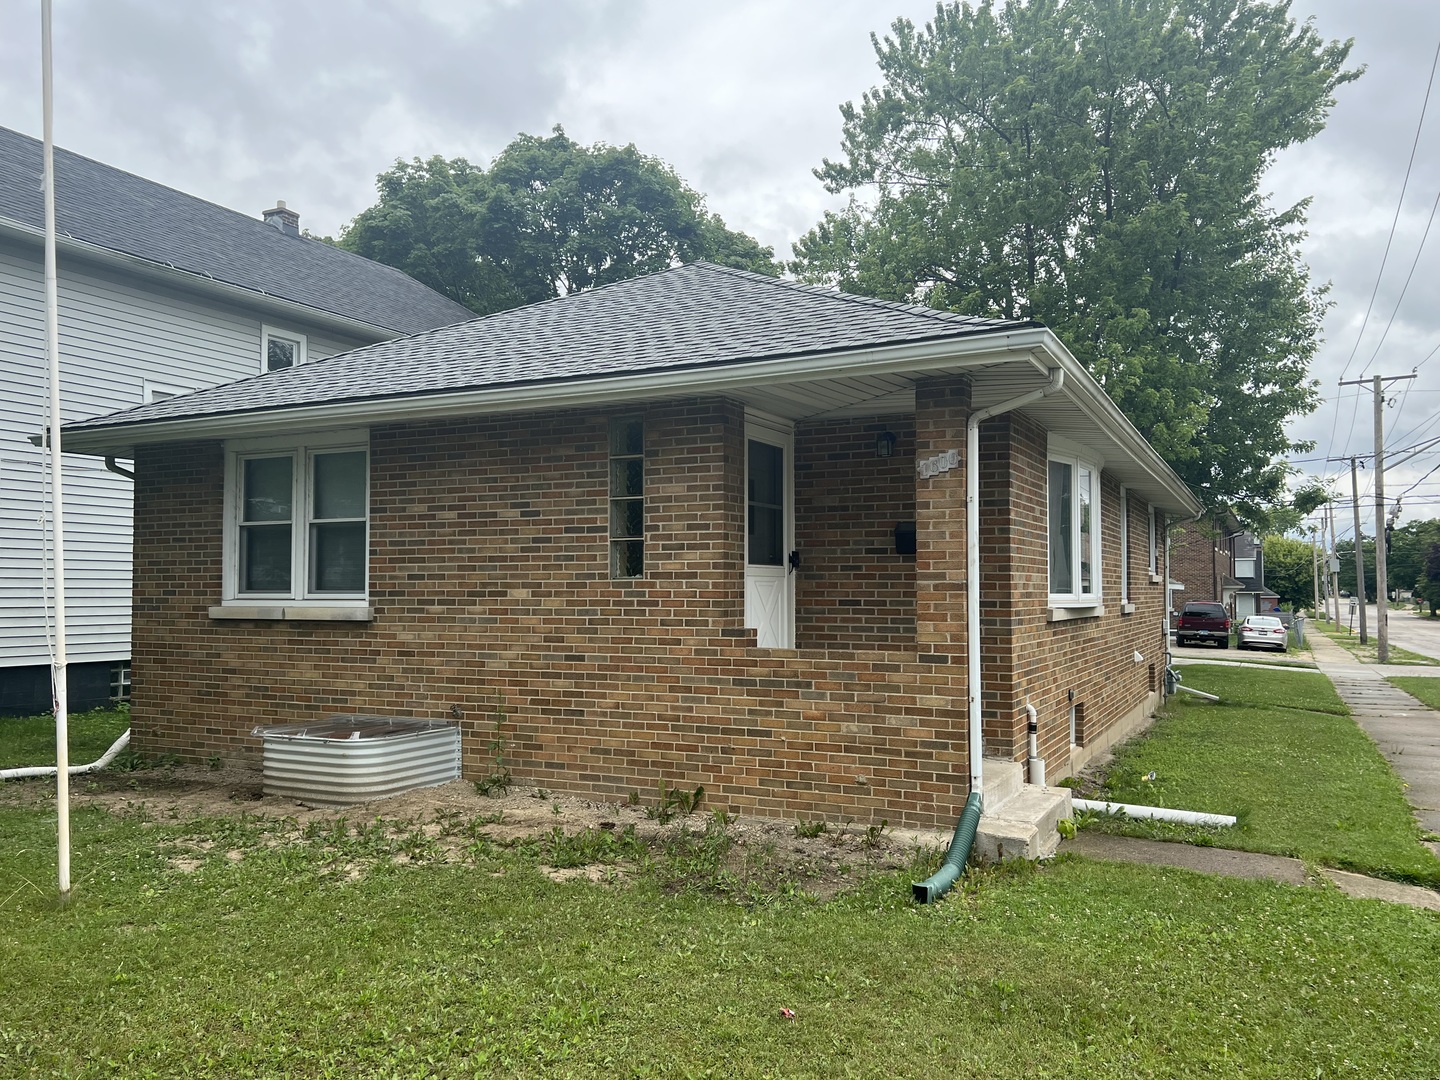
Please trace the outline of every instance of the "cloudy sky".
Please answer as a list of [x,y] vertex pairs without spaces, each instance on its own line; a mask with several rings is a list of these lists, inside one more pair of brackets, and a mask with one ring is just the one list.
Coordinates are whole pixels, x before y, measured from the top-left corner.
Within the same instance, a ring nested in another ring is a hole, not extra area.
[[[314,233],[332,234],[374,200],[374,177],[398,159],[439,154],[486,162],[518,132],[542,133],[559,123],[579,142],[630,143],[669,162],[727,220],[783,253],[835,201],[809,171],[839,148],[839,103],[858,98],[876,77],[869,36],[902,15],[922,23],[935,9],[929,0],[734,0],[706,3],[669,0],[248,0],[55,0],[56,138],[66,148],[235,209],[256,213],[283,197]],[[1426,0],[1294,0],[1291,12],[1329,38],[1355,38],[1352,63],[1369,71],[1342,91],[1326,132],[1278,160],[1269,179],[1277,205],[1313,196],[1306,253],[1315,281],[1332,283],[1325,344],[1314,367],[1327,402],[1318,413],[1293,424],[1294,435],[1320,444],[1308,458],[1369,452],[1372,429],[1370,398],[1335,386],[1340,377],[1420,371],[1410,383],[1396,383],[1386,418],[1393,448],[1440,436],[1440,355],[1424,363],[1440,341],[1440,231],[1420,247],[1440,186],[1440,92],[1430,102],[1403,205],[1399,198],[1440,36],[1440,2]],[[0,125],[39,135],[38,0],[0,0]],[[1402,521],[1440,515],[1439,449],[1386,472],[1389,492],[1406,493]],[[1302,467],[1334,474],[1337,467],[1307,459]]]

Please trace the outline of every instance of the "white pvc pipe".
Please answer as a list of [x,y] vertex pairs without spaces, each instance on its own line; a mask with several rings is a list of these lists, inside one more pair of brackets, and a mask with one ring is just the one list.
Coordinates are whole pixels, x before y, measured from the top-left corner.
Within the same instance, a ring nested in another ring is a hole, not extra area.
[[968,724],[971,791],[983,791],[983,752],[981,692],[980,630],[979,487],[979,427],[985,420],[1039,400],[1060,390],[1064,381],[1064,369],[1057,367],[1050,370],[1050,380],[1044,387],[972,413],[967,420],[965,468],[966,476],[967,642]]
[[[97,771],[110,764],[117,755],[129,744],[130,732],[127,728],[98,761],[85,765],[67,766],[66,775],[79,775]],[[23,767],[0,770],[0,781],[6,780],[54,776],[58,775],[59,766],[38,766],[36,767]]]
[[1103,802],[1074,798],[1072,802],[1073,809],[1098,812],[1111,815],[1123,813],[1130,818],[1159,820],[1188,824],[1210,826],[1234,826],[1237,820],[1234,816],[1119,803]]
[[1045,760],[1039,756],[1038,745],[1038,714],[1034,706],[1027,701],[1024,706],[1028,719],[1027,723],[1029,756],[1028,761],[1028,780],[1030,784],[1045,787]]
[[53,598],[55,625],[55,643],[52,658],[52,691],[56,729],[57,765],[57,850],[58,890],[62,901],[68,898],[71,889],[68,767],[68,705],[63,521],[63,467],[60,430],[62,424],[55,210],[55,178],[53,160],[53,90],[51,0],[41,0],[43,208],[45,233],[44,266],[45,328],[49,400],[46,431],[51,473]]

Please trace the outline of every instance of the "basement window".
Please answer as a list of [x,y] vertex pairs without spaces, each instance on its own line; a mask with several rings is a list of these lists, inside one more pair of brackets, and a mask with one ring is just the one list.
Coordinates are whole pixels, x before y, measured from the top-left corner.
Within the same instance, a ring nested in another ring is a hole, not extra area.
[[610,575],[612,579],[630,579],[642,577],[644,572],[644,425],[641,419],[631,417],[611,419],[609,432],[609,523]]

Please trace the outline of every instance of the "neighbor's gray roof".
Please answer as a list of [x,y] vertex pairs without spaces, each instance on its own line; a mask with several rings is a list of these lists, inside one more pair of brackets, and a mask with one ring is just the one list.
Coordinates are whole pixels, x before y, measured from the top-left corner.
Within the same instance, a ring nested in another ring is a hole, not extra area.
[[[473,318],[474,314],[402,272],[316,240],[286,234],[259,219],[205,201],[123,171],[57,148],[55,154],[57,233],[91,245],[303,305],[335,316],[401,333],[413,333]],[[30,137],[0,126],[0,216],[37,230],[43,228],[42,143]]]
[[68,425],[68,431],[118,427],[148,422],[572,380],[689,369],[970,336],[1039,325],[1033,322],[985,319],[860,297],[705,263],[694,263],[590,291],[496,314],[467,323],[359,349],[300,366]]

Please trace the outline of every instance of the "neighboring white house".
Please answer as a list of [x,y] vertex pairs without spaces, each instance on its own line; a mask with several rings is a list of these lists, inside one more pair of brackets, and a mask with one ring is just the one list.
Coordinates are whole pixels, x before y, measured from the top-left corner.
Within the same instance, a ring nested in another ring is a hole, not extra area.
[[[60,149],[55,150],[63,411],[65,423],[186,393],[474,317],[472,313],[399,271],[301,235],[297,215],[281,203],[258,219],[246,216]],[[45,711],[50,705],[42,517],[45,481],[40,451],[29,440],[44,426],[45,382],[41,144],[28,136],[0,127],[0,715]],[[130,652],[131,481],[91,458],[73,457],[66,461],[67,639],[72,707],[88,707],[125,692]]]

